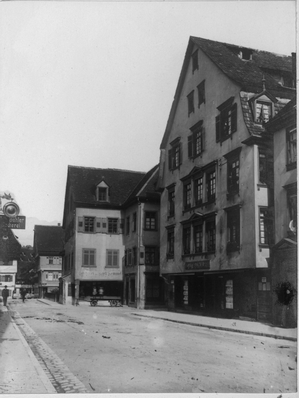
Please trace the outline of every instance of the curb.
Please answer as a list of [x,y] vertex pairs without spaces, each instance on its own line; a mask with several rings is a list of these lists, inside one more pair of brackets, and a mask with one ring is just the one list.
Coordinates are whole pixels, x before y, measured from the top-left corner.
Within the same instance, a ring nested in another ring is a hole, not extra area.
[[267,337],[297,342],[297,338],[293,337],[283,336],[279,336],[274,334],[268,333],[249,331],[242,330],[238,329],[234,329],[218,326],[203,324],[184,321],[168,319],[169,318],[158,317],[147,315],[132,313],[132,315],[162,320],[171,322],[176,323],[191,325],[191,326],[204,327],[209,329],[213,329],[225,331],[234,332],[252,335]]
[[48,394],[56,394],[57,392],[45,373],[41,367],[37,359],[33,353],[21,332],[18,327],[10,313],[10,317],[13,325],[18,334],[19,337],[22,342],[25,349],[34,367],[37,372],[38,376],[46,390],[47,395]]

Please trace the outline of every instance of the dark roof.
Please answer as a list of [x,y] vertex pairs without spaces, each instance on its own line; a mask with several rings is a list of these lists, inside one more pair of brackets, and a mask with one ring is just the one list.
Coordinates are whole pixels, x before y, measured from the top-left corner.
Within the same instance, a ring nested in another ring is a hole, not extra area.
[[[116,169],[107,169],[84,167],[68,166],[68,179],[67,186],[71,188],[74,202],[78,205],[97,207],[118,208],[126,201],[136,186],[143,178],[146,174],[144,172],[140,172]],[[109,186],[109,203],[105,204],[101,203],[96,200],[96,186],[103,181]]]
[[[293,61],[291,56],[280,55],[265,51],[256,50],[249,48],[191,36],[187,48],[179,78],[173,102],[165,131],[160,147],[160,149],[165,148],[169,133],[176,110],[177,105],[180,97],[180,93],[184,83],[185,77],[191,56],[195,48],[200,48],[213,63],[229,78],[239,86],[241,91],[252,93],[259,93],[263,91],[263,79],[265,79],[265,85],[268,92],[275,97],[287,99],[292,99],[295,95],[295,89],[284,87],[272,76],[278,72],[292,74],[292,69]],[[239,58],[238,54],[240,50],[247,50],[252,53],[252,60],[243,60]]]
[[125,203],[124,206],[126,206],[130,203],[136,199],[137,201],[137,195],[139,199],[151,198],[154,199],[159,199],[160,195],[157,190],[156,184],[157,185],[158,176],[159,164],[157,164],[148,172],[145,175],[132,192],[128,199]]
[[296,98],[294,98],[276,115],[266,124],[265,125],[266,130],[270,132],[274,132],[279,130],[296,124]]
[[54,226],[34,225],[34,250],[36,254],[41,255],[55,255],[59,256],[62,251],[64,247],[64,229],[60,226]]

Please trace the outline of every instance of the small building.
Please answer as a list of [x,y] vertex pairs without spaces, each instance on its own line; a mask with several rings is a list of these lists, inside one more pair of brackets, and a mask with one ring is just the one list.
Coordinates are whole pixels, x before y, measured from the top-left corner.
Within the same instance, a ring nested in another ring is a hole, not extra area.
[[274,154],[274,198],[275,220],[275,244],[271,252],[272,286],[276,294],[272,296],[273,304],[273,323],[279,326],[290,327],[297,327],[297,304],[298,306],[297,293],[298,268],[297,261],[297,153],[296,99],[293,99],[271,120],[266,125],[266,129],[272,135],[268,138],[273,140]]
[[141,172],[113,169],[109,169],[69,166],[68,169],[64,208],[63,225],[65,232],[65,243],[62,280],[63,292],[63,304],[75,304],[77,299],[88,300],[90,296],[99,294],[100,289],[104,291],[104,296],[117,296],[123,298],[123,271],[125,250],[124,233],[123,206],[134,190],[144,177],[145,173]]
[[12,261],[3,262],[5,261],[0,261],[0,297],[2,297],[2,291],[3,289],[6,284],[9,291],[9,297],[12,297],[14,290],[15,292],[16,286],[17,262],[17,260],[10,260]]
[[59,286],[59,279],[62,273],[62,257],[64,246],[64,232],[61,226],[43,225],[35,225],[34,230],[34,251],[36,260],[38,276],[38,287],[39,297],[43,298],[58,292]]
[[165,131],[160,147],[160,166],[159,187],[161,192],[160,273],[167,281],[167,301],[169,309],[227,317],[242,317],[264,321],[270,321],[272,317],[270,271],[269,267],[270,249],[274,243],[273,158],[273,144],[266,139],[264,123],[268,121],[295,96],[295,83],[292,57],[196,37],[190,37]]
[[159,256],[160,236],[160,195],[156,188],[158,178],[159,164],[147,173],[134,190],[123,206],[124,234],[125,255],[124,268],[124,300],[125,304],[139,308],[155,308],[164,306],[164,281],[160,274],[160,260]]

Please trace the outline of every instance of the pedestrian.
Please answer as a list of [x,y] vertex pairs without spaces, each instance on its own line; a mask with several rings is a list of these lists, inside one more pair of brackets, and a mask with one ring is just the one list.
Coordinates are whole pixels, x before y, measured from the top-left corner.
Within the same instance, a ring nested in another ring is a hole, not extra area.
[[21,290],[21,293],[22,301],[25,302],[26,291],[23,287]]
[[3,290],[2,289],[3,305],[6,306],[7,306],[7,299],[9,295],[9,289],[8,291],[7,286],[6,284]]

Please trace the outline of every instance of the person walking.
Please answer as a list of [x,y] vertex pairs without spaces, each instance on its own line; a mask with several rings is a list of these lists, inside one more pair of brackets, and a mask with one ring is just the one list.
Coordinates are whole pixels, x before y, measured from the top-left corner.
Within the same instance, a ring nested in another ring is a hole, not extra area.
[[6,284],[3,290],[2,289],[3,305],[6,306],[7,306],[7,299],[9,295],[9,289],[8,291],[7,286]]
[[23,287],[21,290],[21,293],[22,301],[25,302],[26,291]]

